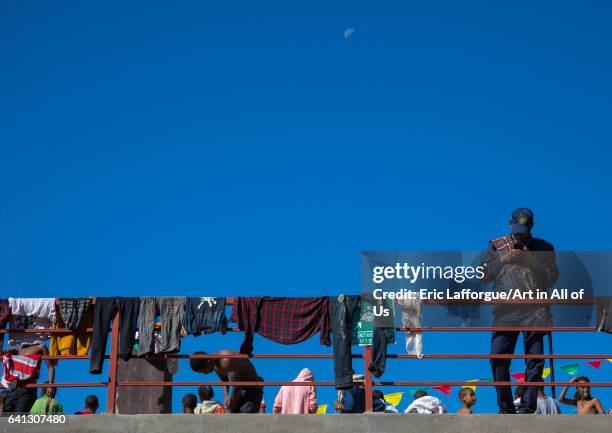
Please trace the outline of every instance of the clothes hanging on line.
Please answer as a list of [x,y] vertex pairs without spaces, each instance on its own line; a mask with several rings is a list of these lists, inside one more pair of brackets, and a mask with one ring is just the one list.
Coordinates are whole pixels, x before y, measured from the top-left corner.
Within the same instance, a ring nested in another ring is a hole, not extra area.
[[337,390],[347,390],[352,389],[354,371],[352,367],[352,341],[353,317],[360,308],[361,302],[360,296],[356,295],[341,295],[337,297],[329,297],[329,314],[330,318],[333,347],[335,386]]
[[187,297],[185,304],[185,309],[182,320],[182,324],[185,335],[192,335],[197,336],[203,334],[210,334],[218,331],[225,335],[227,328],[227,318],[225,313],[226,301],[225,297]]
[[230,320],[238,324],[239,329],[244,331],[245,335],[240,349],[241,353],[251,354],[253,350],[253,340],[255,332],[273,341],[283,344],[294,344],[302,342],[319,332],[321,344],[330,345],[330,335],[329,306],[327,297],[298,298],[276,297],[237,297],[234,301]]
[[92,333],[87,332],[87,328],[93,328],[93,311],[91,298],[61,298],[59,301],[57,318],[53,329],[68,328],[75,332],[67,334],[53,334],[49,346],[50,355],[87,355],[92,341]]
[[134,297],[125,298],[123,297],[98,297],[95,302],[93,324],[93,331],[91,347],[90,374],[100,374],[102,371],[102,367],[106,350],[109,328],[115,317],[116,312],[120,313],[119,332],[119,356],[126,361],[131,357],[138,320],[140,302],[140,298]]
[[92,299],[88,297],[83,297],[79,298],[58,298],[58,309],[59,315],[67,329],[76,330],[92,305]]
[[174,353],[180,351],[181,335],[181,324],[184,312],[186,299],[185,297],[144,297],[140,299],[139,324],[139,342],[137,355],[140,356],[155,353],[155,343],[154,334],[156,318],[159,314],[161,327],[161,346],[158,353]]
[[[0,329],[5,329],[6,325],[9,323],[11,314],[8,299],[4,298],[0,298]],[[4,339],[4,334],[0,334],[0,351],[2,351]]]
[[[13,329],[51,329],[55,322],[56,317],[55,312],[55,298],[8,298],[9,306],[11,313],[11,317],[9,327]],[[22,348],[28,346],[42,343],[50,339],[50,333],[41,331],[40,333],[17,332],[12,332],[9,336],[8,344],[10,348]]]
[[[419,298],[415,299],[400,299],[396,301],[401,310],[402,322],[402,327],[409,328],[421,328],[422,310],[423,300]],[[422,359],[423,355],[423,339],[422,332],[418,331],[406,331],[405,336],[405,342],[406,352],[409,354],[416,354],[419,359]]]
[[41,363],[41,355],[17,355],[7,352],[2,355],[2,366],[0,380],[0,384],[1,386],[10,390],[17,388],[20,381],[24,381],[38,377]]
[[597,297],[596,301],[597,311],[597,330],[601,332],[612,333],[612,297],[606,296],[608,297]]

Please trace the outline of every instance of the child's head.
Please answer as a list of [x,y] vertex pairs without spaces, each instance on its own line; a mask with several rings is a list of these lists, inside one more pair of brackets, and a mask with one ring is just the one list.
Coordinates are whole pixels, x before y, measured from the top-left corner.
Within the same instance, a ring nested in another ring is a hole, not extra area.
[[212,387],[208,386],[200,386],[198,389],[198,395],[200,399],[201,402],[213,400],[214,393]]
[[417,390],[414,394],[414,400],[428,395],[426,391],[424,390]]
[[98,397],[94,395],[90,395],[86,397],[85,401],[84,406],[86,410],[92,413],[96,413],[97,410],[99,406]]
[[575,395],[574,398],[578,400],[584,399],[585,400],[589,400],[592,398],[590,394],[590,386],[587,386],[590,382],[589,378],[585,376],[578,376],[574,379],[577,382]]
[[464,387],[459,390],[459,398],[462,404],[463,404],[468,407],[470,407],[476,404],[476,397],[475,392],[472,388]]
[[194,413],[195,408],[197,404],[197,400],[195,395],[190,393],[185,395],[184,396],[182,400],[183,412],[184,413]]
[[521,399],[523,396],[525,392],[527,387],[523,385],[519,385],[521,386],[517,386],[515,390],[515,399]]

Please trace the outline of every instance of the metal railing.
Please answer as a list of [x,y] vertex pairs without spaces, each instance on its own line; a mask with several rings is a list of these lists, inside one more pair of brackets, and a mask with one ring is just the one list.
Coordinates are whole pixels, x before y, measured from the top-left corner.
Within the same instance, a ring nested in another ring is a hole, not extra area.
[[[119,311],[116,311],[111,327],[110,354],[103,357],[110,360],[109,377],[106,382],[87,382],[27,384],[27,388],[54,387],[59,388],[82,387],[107,387],[107,413],[114,413],[116,408],[117,387],[182,386],[322,386],[336,386],[334,381],[301,382],[285,381],[258,381],[254,382],[234,381],[118,381]],[[372,411],[372,396],[373,386],[413,386],[426,387],[449,386],[475,386],[475,382],[459,381],[374,381],[371,373],[367,368],[372,361],[372,346],[364,346],[362,354],[353,354],[352,359],[364,359],[364,380],[366,411]],[[454,354],[426,354],[421,357],[425,359],[547,359],[551,362],[555,359],[612,359],[612,354],[545,354],[537,355],[515,354]],[[597,327],[553,327],[425,327],[413,328],[397,327],[395,331],[441,332],[523,331],[552,332],[595,332]],[[210,359],[233,358],[268,359],[333,359],[333,354],[240,354],[226,355],[204,354],[153,354],[138,358],[151,359]],[[1,329],[0,334],[20,332],[43,334],[59,334],[93,332],[93,327],[75,331],[65,328],[58,329]],[[522,386],[572,386],[576,383],[555,381],[553,373],[551,382],[520,382]],[[90,359],[90,355],[44,355],[42,360],[65,360]],[[476,386],[516,386],[518,382],[506,381],[478,381]],[[417,358],[416,354],[388,354],[387,359],[410,359]],[[589,387],[612,387],[612,382],[590,382]],[[424,304],[437,305],[451,303],[446,301],[428,300]],[[594,304],[595,300],[591,298],[575,302],[582,304]],[[229,332],[241,332],[237,327],[227,327]],[[226,298],[226,305],[234,304],[234,298]],[[541,303],[560,304],[568,304],[564,301],[550,302]],[[453,303],[476,303],[468,301],[454,301]],[[519,301],[511,303],[523,303]]]

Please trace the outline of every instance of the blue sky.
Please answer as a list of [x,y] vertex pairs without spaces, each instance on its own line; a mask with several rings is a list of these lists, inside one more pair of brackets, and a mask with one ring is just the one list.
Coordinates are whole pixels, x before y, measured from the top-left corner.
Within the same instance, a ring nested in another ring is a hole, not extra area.
[[[536,232],[562,250],[609,250],[611,242],[610,165],[611,71],[611,7],[604,2],[520,2],[492,7],[489,2],[430,2],[425,6],[394,2],[235,2],[228,4],[146,2],[87,4],[80,2],[48,3],[0,0],[0,195],[0,296],[157,295],[326,295],[359,289],[359,253],[364,250],[477,250],[504,231],[511,209],[525,205],[536,211]],[[392,361],[385,379],[465,379],[490,376],[487,362]],[[426,353],[455,351],[488,352],[489,335],[426,335]],[[558,353],[595,352],[610,344],[608,335],[559,334],[555,342]],[[293,379],[304,363],[257,360],[256,367],[266,379]],[[240,335],[185,340],[185,351],[239,347]],[[316,341],[288,348],[258,339],[256,352],[318,352]],[[87,374],[86,363],[72,369],[66,361],[58,370],[58,381],[99,380]],[[77,410],[88,391],[60,391],[68,412]],[[318,380],[332,379],[331,362],[308,362]],[[494,411],[493,391],[479,393],[478,412]],[[582,367],[593,380],[610,380],[612,363],[599,370]],[[607,408],[612,406],[612,391],[597,390]],[[320,390],[322,403],[333,401],[333,390]],[[183,363],[179,379],[194,378]],[[342,34],[349,26],[357,31],[347,40]],[[452,410],[458,406],[454,395],[446,400]],[[276,390],[267,390],[265,399],[270,403]]]

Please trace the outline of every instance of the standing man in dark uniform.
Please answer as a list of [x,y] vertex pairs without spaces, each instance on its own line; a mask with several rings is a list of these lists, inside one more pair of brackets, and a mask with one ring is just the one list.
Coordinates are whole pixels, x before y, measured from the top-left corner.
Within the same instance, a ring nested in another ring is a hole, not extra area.
[[[486,269],[483,283],[494,282],[495,291],[514,292],[518,289],[522,292],[533,291],[534,300],[536,291],[547,291],[553,287],[559,277],[553,245],[543,240],[532,236],[531,231],[534,225],[534,216],[532,211],[526,208],[519,208],[512,213],[509,223],[511,234],[490,241],[483,265]],[[545,327],[550,325],[549,308],[533,301],[520,304],[500,304],[493,306],[494,327]],[[510,386],[496,386],[498,405],[501,413],[535,413],[537,406],[537,387],[528,387],[523,396],[517,410],[514,404]],[[518,331],[493,331],[491,342],[491,354],[513,354],[519,333]],[[525,354],[543,354],[545,332],[522,331]],[[544,363],[544,359],[526,359],[525,382],[541,382]],[[492,372],[495,381],[510,381],[510,359],[491,359]]]

